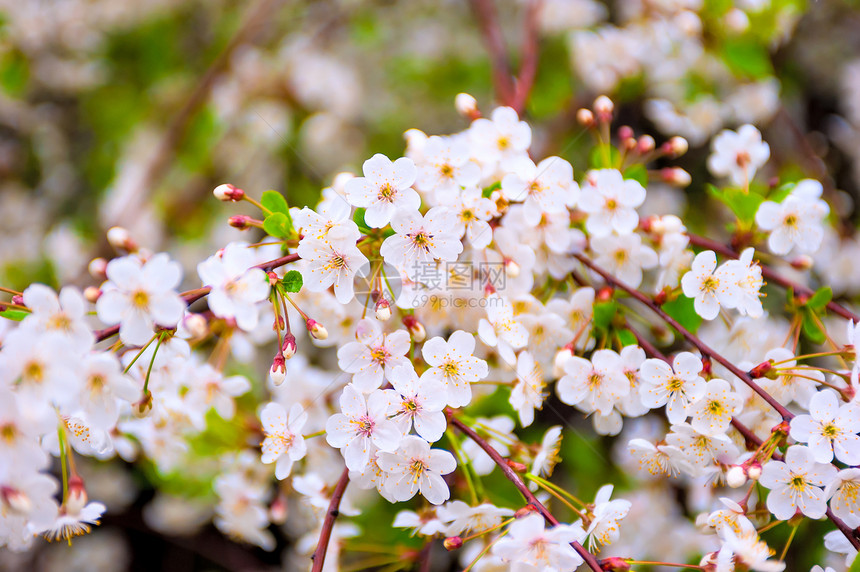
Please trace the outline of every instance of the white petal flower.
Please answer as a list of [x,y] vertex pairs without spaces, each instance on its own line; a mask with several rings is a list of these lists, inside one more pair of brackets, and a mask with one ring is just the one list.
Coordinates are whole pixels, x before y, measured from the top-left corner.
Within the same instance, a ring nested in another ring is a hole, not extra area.
[[631,234],[636,228],[639,220],[636,210],[644,201],[646,192],[640,183],[632,179],[624,179],[620,171],[613,169],[603,169],[588,172],[583,185],[578,207],[589,215],[586,224],[586,228],[591,236],[596,237],[609,236],[613,231],[621,235]]
[[428,379],[440,382],[444,385],[447,396],[447,403],[453,407],[462,407],[471,403],[472,393],[470,384],[485,378],[488,374],[488,367],[486,362],[474,356],[475,344],[475,339],[473,335],[461,330],[457,330],[451,334],[447,341],[440,337],[435,337],[425,342],[422,348],[422,356],[430,368],[422,374],[422,379]]
[[767,143],[763,142],[759,131],[753,125],[743,125],[735,132],[728,130],[723,131],[712,140],[712,153],[708,159],[708,167],[712,174],[719,177],[728,177],[733,184],[739,186],[746,186],[754,178],[756,171],[770,158],[770,149]]
[[417,173],[414,162],[410,158],[402,157],[393,162],[382,154],[377,154],[363,163],[364,177],[356,177],[348,180],[344,188],[347,199],[352,205],[366,209],[364,217],[366,224],[372,228],[381,228],[387,225],[398,210],[416,212],[420,205],[420,198],[417,192],[411,187],[415,181]]
[[856,409],[849,404],[841,404],[838,395],[833,389],[826,389],[813,395],[809,404],[809,414],[798,415],[791,420],[790,434],[793,439],[807,444],[816,462],[829,464],[835,455],[838,460],[849,465],[857,465],[860,461],[860,438],[856,434],[860,429],[860,419],[856,414]]
[[826,509],[826,500],[821,488],[831,483],[836,476],[837,470],[833,465],[816,462],[808,448],[799,444],[788,448],[784,462],[773,460],[764,465],[759,482],[770,490],[767,499],[767,508],[780,520],[787,520],[793,517],[797,509],[811,519],[819,519],[824,516]]
[[263,430],[265,438],[262,444],[262,452],[261,461],[265,464],[276,463],[275,476],[280,480],[287,478],[291,472],[292,464],[305,456],[307,448],[301,431],[309,417],[300,404],[293,404],[288,415],[284,407],[277,403],[271,401],[263,409],[260,415]]
[[207,299],[210,310],[217,316],[223,318],[233,318],[240,329],[250,331],[256,327],[259,317],[257,304],[267,299],[271,290],[266,273],[261,268],[256,268],[257,258],[254,251],[247,243],[235,242],[229,244],[217,254],[200,263],[196,269],[204,285],[212,287]]
[[644,362],[640,370],[643,385],[642,394],[643,404],[651,408],[667,405],[666,414],[670,423],[682,423],[689,414],[690,403],[699,398],[705,393],[705,380],[698,375],[702,371],[703,365],[701,359],[688,352],[681,352],[675,356],[672,366],[658,359],[649,359]]
[[574,570],[584,561],[570,544],[574,542],[581,542],[585,536],[585,532],[580,525],[560,524],[547,530],[543,516],[533,513],[516,520],[509,525],[507,535],[493,545],[492,553],[513,566],[524,564],[531,565],[529,569],[550,571],[555,570]]
[[442,449],[431,449],[427,442],[417,436],[408,436],[403,438],[400,448],[393,453],[381,452],[377,462],[380,468],[388,474],[385,485],[397,501],[410,500],[418,491],[432,504],[439,505],[450,497],[448,486],[442,476],[454,471],[457,465],[453,455],[449,452]]

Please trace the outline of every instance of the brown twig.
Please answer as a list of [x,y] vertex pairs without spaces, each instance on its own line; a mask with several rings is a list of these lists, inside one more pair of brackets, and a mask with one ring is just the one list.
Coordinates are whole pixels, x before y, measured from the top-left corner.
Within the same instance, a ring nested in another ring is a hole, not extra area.
[[542,0],[530,0],[527,6],[524,21],[524,31],[522,53],[522,59],[520,63],[519,72],[515,82],[511,106],[521,115],[535,82],[539,58],[538,16],[541,8]]
[[335,487],[333,494],[323,521],[317,546],[311,557],[313,563],[312,568],[312,572],[322,572],[328,547],[331,538],[331,534],[337,517],[339,514],[339,506],[346,489],[349,482],[349,469],[345,468]]
[[741,370],[718,352],[711,348],[700,339],[685,328],[668,314],[649,297],[619,280],[597,265],[587,257],[581,254],[572,255],[593,271],[602,276],[606,282],[623,291],[638,301],[646,305],[664,321],[680,333],[690,344],[694,346],[704,355],[708,356],[722,365],[734,375],[740,379],[780,414],[785,420],[789,420],[795,416],[754,381],[747,372]]
[[[797,294],[808,297],[813,295],[814,291],[802,285],[792,281],[780,275],[768,266],[760,264],[762,275],[767,281],[778,285],[785,289],[791,289]],[[729,247],[723,244],[704,237],[688,233],[690,244],[713,251],[729,258],[737,259],[740,255]],[[831,300],[826,306],[832,312],[846,319],[854,321],[860,321],[860,317],[839,304]]]
[[[453,415],[449,415],[450,421],[457,429],[471,439],[486,452],[502,471],[507,479],[512,482],[525,498],[528,504],[534,508],[553,526],[558,525],[559,522],[528,488],[518,473],[512,469],[504,457],[484,439],[479,436],[476,432]],[[602,572],[602,568],[594,556],[590,553],[577,541],[570,544],[594,572]]]
[[490,57],[495,92],[498,99],[504,105],[510,105],[514,103],[515,87],[506,48],[502,34],[493,0],[470,0],[471,7],[480,27],[484,41],[487,47]]

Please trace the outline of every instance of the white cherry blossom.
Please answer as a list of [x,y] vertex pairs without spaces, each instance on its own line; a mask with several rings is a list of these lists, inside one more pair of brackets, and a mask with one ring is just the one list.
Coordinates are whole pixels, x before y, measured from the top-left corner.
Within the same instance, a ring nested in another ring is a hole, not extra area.
[[732,390],[732,386],[727,381],[715,378],[706,382],[703,395],[695,400],[688,413],[692,416],[691,427],[704,435],[716,435],[723,434],[729,427],[732,417],[741,411],[741,398]]
[[514,318],[513,309],[509,300],[495,293],[488,296],[486,305],[487,319],[481,319],[478,324],[478,336],[487,346],[496,348],[504,361],[511,365],[516,364],[516,358],[514,350],[524,347],[528,341],[528,330]]
[[511,392],[509,400],[512,406],[519,416],[520,424],[524,427],[531,425],[534,420],[534,411],[541,408],[546,397],[544,376],[540,364],[536,363],[531,353],[523,350],[518,356],[516,368],[517,380]]
[[525,221],[531,225],[536,227],[544,213],[560,213],[575,205],[579,196],[579,186],[573,179],[573,169],[569,162],[559,157],[548,157],[536,165],[529,157],[523,157],[510,166],[511,171],[501,181],[501,192],[510,202],[523,202]]
[[323,292],[333,285],[336,299],[343,305],[354,299],[354,279],[357,272],[368,263],[368,259],[356,246],[352,233],[339,229],[332,229],[327,234],[326,241],[308,237],[302,238],[296,253],[308,263],[300,267],[303,279],[303,285],[312,292]]
[[375,450],[393,452],[400,444],[402,436],[395,423],[386,417],[390,405],[388,397],[382,390],[376,390],[365,396],[350,383],[344,389],[340,399],[341,412],[331,416],[326,423],[326,441],[333,447],[341,449],[347,468],[356,471],[363,471],[372,459]]
[[833,465],[816,462],[810,450],[806,446],[795,445],[788,448],[784,461],[770,460],[763,468],[759,482],[770,490],[767,499],[767,507],[778,520],[789,520],[798,510],[808,517],[814,519],[819,519],[824,516],[826,508],[826,498],[821,488],[827,485],[836,477],[837,469]]
[[200,263],[197,268],[198,274],[204,285],[212,288],[207,298],[210,310],[218,317],[235,319],[239,328],[245,331],[252,331],[257,325],[259,318],[257,304],[267,299],[271,290],[266,273],[261,269],[256,267],[257,257],[254,251],[246,242],[232,242],[217,254]]
[[422,348],[422,356],[430,368],[422,375],[422,379],[428,379],[442,383],[446,392],[448,404],[453,407],[460,407],[470,404],[472,397],[471,383],[485,378],[488,374],[487,362],[473,356],[475,349],[475,339],[473,335],[461,330],[457,330],[450,335],[447,341],[440,337],[435,337],[425,342]]
[[618,522],[626,516],[631,506],[630,501],[619,499],[609,501],[613,491],[613,485],[609,484],[601,487],[596,494],[593,511],[593,518],[586,531],[588,548],[592,551],[597,547],[611,544],[619,539],[620,533]]
[[376,463],[388,474],[385,485],[397,501],[409,500],[419,491],[431,504],[439,505],[450,497],[449,488],[442,476],[453,472],[457,465],[455,458],[450,452],[442,449],[431,449],[427,442],[417,436],[408,436],[403,438],[399,448],[394,452],[381,452]]
[[683,422],[689,414],[691,402],[702,397],[705,393],[706,382],[699,374],[703,368],[702,360],[690,352],[681,352],[675,356],[671,366],[662,360],[656,359],[647,359],[642,365],[640,372],[643,386],[641,392],[643,404],[651,408],[655,408],[666,405],[666,412],[669,422],[674,424]]
[[854,528],[860,525],[860,468],[847,468],[839,471],[831,482],[825,487],[825,496],[829,501],[830,507],[835,515],[843,520],[849,527]]
[[638,234],[630,233],[631,234],[596,236],[591,240],[591,248],[597,256],[595,261],[597,265],[611,273],[623,283],[634,288],[638,288],[642,281],[642,270],[653,268],[657,265],[658,257],[655,251],[649,247],[642,244],[641,238]]
[[393,162],[384,155],[377,154],[364,162],[363,171],[364,177],[356,177],[348,180],[344,188],[347,200],[354,206],[366,209],[364,216],[366,224],[372,228],[382,228],[390,222],[398,210],[416,212],[420,205],[420,198],[417,192],[411,188],[415,181],[417,172],[414,162],[410,158],[402,157]]
[[447,391],[442,383],[425,375],[419,379],[414,370],[408,366],[399,366],[392,369],[391,380],[394,390],[387,390],[391,393],[389,413],[390,418],[404,435],[408,434],[413,427],[418,435],[431,443],[439,440],[447,427],[447,421],[443,411],[446,404]]
[[624,179],[620,171],[613,169],[602,169],[588,172],[582,187],[578,207],[589,215],[585,226],[592,237],[607,236],[613,232],[623,235],[631,233],[636,229],[639,219],[636,209],[645,201],[646,192],[640,183],[632,179]]
[[796,415],[790,422],[790,434],[793,439],[807,444],[815,461],[821,463],[830,463],[834,456],[840,461],[849,465],[860,465],[860,439],[857,435],[860,430],[860,420],[857,416],[856,409],[849,404],[841,404],[838,395],[833,389],[825,389],[814,394],[809,403],[809,414]]
[[281,404],[274,402],[269,402],[263,409],[260,414],[261,423],[265,437],[261,446],[262,450],[261,462],[265,464],[275,463],[275,474],[277,479],[282,480],[289,476],[294,463],[306,455],[307,447],[301,431],[309,417],[301,405],[297,403],[292,405],[288,413]]
[[759,207],[755,216],[756,223],[762,230],[769,231],[768,240],[768,247],[773,254],[786,255],[794,249],[802,253],[815,253],[820,247],[824,237],[823,223],[830,210],[828,204],[820,198],[823,188],[820,182],[808,178],[799,182],[789,196],[780,203],[765,200]]
[[739,186],[745,186],[753,179],[757,171],[770,158],[770,149],[768,144],[762,141],[761,133],[753,126],[748,124],[740,127],[737,132],[725,129],[712,140],[712,153],[708,159],[708,167],[712,174],[719,177],[728,177],[732,184]]
[[461,189],[475,186],[479,183],[481,175],[481,168],[476,162],[472,161],[469,152],[469,147],[464,137],[447,137],[431,136],[425,141],[423,149],[423,156],[417,164],[417,174],[416,187],[423,192],[433,193],[437,203],[446,204],[455,200]]
[[716,254],[712,251],[704,251],[695,256],[691,270],[682,276],[681,283],[683,292],[686,297],[694,299],[694,306],[696,313],[706,320],[712,320],[718,315],[721,305],[728,307],[737,307],[739,295],[735,277],[728,274],[724,265],[717,269]]
[[379,250],[385,261],[396,267],[410,278],[414,278],[420,275],[421,271],[436,260],[454,261],[463,249],[463,245],[453,230],[456,224],[456,213],[445,207],[434,207],[422,215],[416,211],[403,210],[395,213],[391,221],[391,226],[395,234],[386,238]]
[[358,341],[347,343],[338,349],[338,366],[345,372],[353,374],[353,382],[356,388],[367,393],[381,386],[384,378],[391,380],[391,373],[394,367],[411,367],[409,360],[404,357],[410,346],[409,333],[405,330],[400,330],[387,334],[382,333],[382,328],[376,320],[365,319],[360,321],[356,329],[358,333]]
[[559,524],[547,530],[543,516],[533,513],[516,520],[508,526],[508,534],[493,545],[492,553],[511,565],[514,570],[523,565],[529,565],[529,569],[546,572],[566,570],[574,570],[584,561],[570,544],[574,542],[581,542],[585,536],[585,532],[580,525]]
[[590,361],[576,356],[569,358],[564,364],[565,375],[558,382],[556,388],[560,399],[567,404],[574,405],[584,402],[588,409],[606,415],[610,414],[616,402],[630,392],[630,384],[623,371],[620,355],[611,350],[603,349],[593,352]]

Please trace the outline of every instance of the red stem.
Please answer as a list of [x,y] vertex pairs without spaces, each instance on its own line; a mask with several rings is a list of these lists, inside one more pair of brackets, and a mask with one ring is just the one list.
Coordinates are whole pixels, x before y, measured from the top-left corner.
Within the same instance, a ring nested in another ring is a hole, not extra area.
[[479,25],[490,56],[494,86],[497,97],[502,105],[514,105],[515,88],[505,45],[495,8],[493,0],[470,0],[471,6]]
[[316,548],[311,558],[313,562],[312,572],[322,572],[327,551],[335,521],[339,513],[339,505],[349,482],[349,469],[345,468],[341,476],[336,485],[323,522],[318,543]]
[[[535,508],[547,521],[554,526],[560,523],[527,487],[522,479],[510,466],[504,457],[474,431],[453,415],[449,415],[451,424],[471,439],[486,452],[502,471],[507,479],[512,482],[525,498],[528,504]],[[602,572],[602,568],[594,556],[590,553],[577,541],[570,544],[594,572]]]
[[701,353],[710,357],[722,365],[741,380],[770,405],[787,421],[795,416],[768,393],[751,379],[747,373],[742,371],[723,356],[711,348],[665,312],[650,298],[637,290],[623,283],[601,268],[596,265],[588,258],[580,253],[572,255],[589,268],[603,277],[606,282],[626,292],[632,297],[647,306],[664,321],[678,331],[689,343],[697,348]]
[[514,85],[512,106],[521,116],[536,79],[539,56],[538,18],[541,7],[542,0],[530,0],[527,7],[524,22],[524,32],[522,54],[518,76]]
[[[769,282],[775,283],[785,289],[791,289],[797,294],[805,296],[812,296],[814,291],[802,285],[792,281],[780,275],[766,265],[760,264],[762,272],[762,276]],[[723,244],[704,237],[687,233],[691,244],[703,248],[714,251],[726,257],[737,259],[740,255],[729,247]],[[854,321],[860,321],[860,317],[839,304],[831,300],[826,306],[832,312],[846,319]]]

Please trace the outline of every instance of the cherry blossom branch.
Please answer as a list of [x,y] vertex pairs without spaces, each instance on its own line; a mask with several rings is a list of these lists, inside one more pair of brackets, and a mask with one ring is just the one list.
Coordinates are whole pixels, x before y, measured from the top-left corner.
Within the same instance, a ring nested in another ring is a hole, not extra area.
[[[503,456],[484,439],[479,436],[475,431],[451,414],[448,409],[450,422],[461,432],[474,441],[500,468],[508,480],[512,482],[525,498],[528,504],[535,508],[548,522],[554,526],[560,523],[528,488],[517,472],[511,467]],[[570,544],[594,572],[603,572],[600,564],[593,555],[586,550],[579,542],[574,541]]]
[[[785,289],[791,289],[797,294],[804,296],[810,297],[815,293],[811,289],[788,279],[782,276],[766,265],[760,264],[762,272],[762,276],[769,282],[775,283]],[[724,256],[734,259],[738,258],[739,254],[730,247],[716,241],[697,235],[686,233],[692,245],[711,250]],[[860,317],[854,313],[837,303],[831,300],[826,306],[832,312],[846,319],[854,321],[860,321]]]
[[[794,416],[789,412],[762,388],[753,382],[749,375],[741,371],[718,353],[711,349],[667,314],[652,300],[647,296],[623,283],[595,264],[582,254],[573,254],[577,259],[589,268],[603,277],[606,282],[626,292],[634,298],[647,306],[680,333],[703,353],[723,365],[741,379],[775,408],[786,421]],[[829,506],[825,514],[843,534],[856,549],[860,552],[860,541],[853,530],[831,511]],[[731,423],[747,441],[761,447],[762,441],[748,427],[733,417]],[[628,329],[636,337],[637,341],[646,352],[653,351],[655,356],[664,361],[669,361],[667,357],[658,351],[646,340],[628,325]],[[772,457],[778,461],[781,457],[775,452]]]
[[345,468],[342,473],[335,487],[334,491],[323,521],[317,546],[311,557],[313,563],[312,568],[312,572],[322,572],[328,547],[331,538],[331,534],[337,517],[339,514],[339,506],[346,489],[349,482],[349,469]]
[[530,0],[527,6],[524,21],[524,32],[522,54],[518,76],[515,81],[511,106],[521,115],[535,82],[539,57],[538,18],[541,7],[542,0]]
[[479,25],[490,56],[495,93],[503,105],[513,105],[516,87],[513,82],[513,78],[507,53],[493,0],[470,0],[471,7]]
[[572,255],[593,271],[600,275],[609,284],[624,291],[633,298],[647,306],[665,322],[678,331],[690,344],[694,346],[703,354],[718,362],[740,379],[780,414],[785,420],[789,420],[795,416],[789,411],[751,378],[749,374],[741,370],[718,352],[710,347],[670,316],[648,296],[622,282],[597,265],[587,257],[581,254]]

